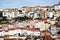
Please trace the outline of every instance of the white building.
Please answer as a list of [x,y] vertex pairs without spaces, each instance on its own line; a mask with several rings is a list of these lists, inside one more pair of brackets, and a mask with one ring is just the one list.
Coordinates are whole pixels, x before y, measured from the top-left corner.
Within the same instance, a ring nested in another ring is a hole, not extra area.
[[60,10],[60,1],[59,3],[54,5],[55,10]]
[[45,10],[49,9],[50,11],[50,6],[41,6],[40,9]]
[[13,18],[17,17],[18,15],[19,17],[19,11],[16,9],[4,9],[3,12],[3,16],[5,16],[10,19]]

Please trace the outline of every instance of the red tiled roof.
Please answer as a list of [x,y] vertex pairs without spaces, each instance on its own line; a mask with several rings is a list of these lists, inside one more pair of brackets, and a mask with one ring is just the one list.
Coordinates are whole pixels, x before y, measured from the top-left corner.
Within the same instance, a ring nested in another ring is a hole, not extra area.
[[8,32],[10,30],[4,30],[4,32]]
[[1,30],[0,30],[1,33],[3,31]]
[[51,26],[60,26],[60,24],[51,24]]
[[7,30],[15,30],[17,28],[10,28]]

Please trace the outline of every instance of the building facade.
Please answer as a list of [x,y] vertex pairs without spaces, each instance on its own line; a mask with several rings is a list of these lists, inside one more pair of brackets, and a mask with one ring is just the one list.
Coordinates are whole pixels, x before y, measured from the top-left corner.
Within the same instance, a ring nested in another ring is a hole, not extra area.
[[7,16],[5,17],[12,19],[10,18],[14,18],[18,16],[19,16],[19,12],[18,9],[4,9],[3,12],[3,16]]

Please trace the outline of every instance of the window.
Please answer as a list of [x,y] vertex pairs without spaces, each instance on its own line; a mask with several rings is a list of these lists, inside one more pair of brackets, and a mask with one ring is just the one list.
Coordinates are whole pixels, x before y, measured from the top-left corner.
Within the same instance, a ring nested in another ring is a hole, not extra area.
[[6,13],[3,14],[6,15]]

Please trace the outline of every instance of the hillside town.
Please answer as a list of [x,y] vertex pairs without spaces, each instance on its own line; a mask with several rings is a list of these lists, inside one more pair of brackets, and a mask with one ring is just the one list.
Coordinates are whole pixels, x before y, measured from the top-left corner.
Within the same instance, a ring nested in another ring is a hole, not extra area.
[[3,38],[5,40],[60,40],[60,2],[57,4],[52,5],[54,6],[35,6],[33,7],[25,6],[19,9],[17,8],[10,8],[0,9],[0,38]]

